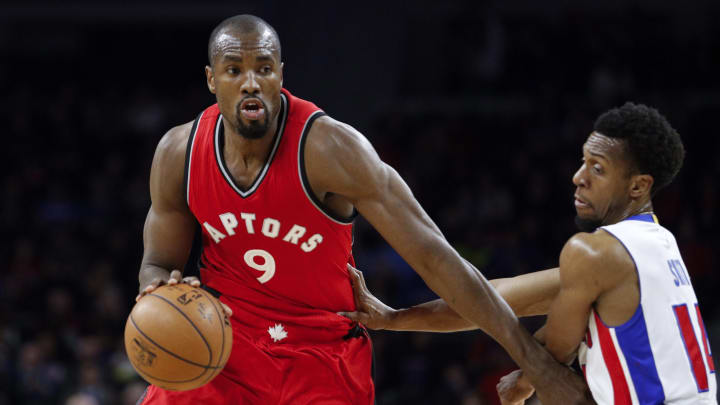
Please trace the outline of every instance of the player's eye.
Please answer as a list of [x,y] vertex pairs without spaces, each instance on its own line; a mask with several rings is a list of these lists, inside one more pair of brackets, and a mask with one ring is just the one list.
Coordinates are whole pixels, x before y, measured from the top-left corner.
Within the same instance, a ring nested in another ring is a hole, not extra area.
[[228,73],[234,75],[239,73],[239,69],[238,69],[235,67],[231,66],[226,69],[226,70]]
[[268,73],[272,72],[272,68],[268,65],[265,65],[260,68],[260,72],[264,74],[268,74]]
[[601,174],[602,172],[602,166],[601,166],[598,164],[592,166],[593,172],[598,173],[596,174]]

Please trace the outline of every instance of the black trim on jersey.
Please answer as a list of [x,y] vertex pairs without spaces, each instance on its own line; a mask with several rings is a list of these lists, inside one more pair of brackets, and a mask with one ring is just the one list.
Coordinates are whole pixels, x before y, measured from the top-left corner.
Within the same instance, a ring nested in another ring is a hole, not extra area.
[[[371,338],[368,331],[358,323],[355,323],[354,325],[342,339],[347,340],[354,338],[364,337],[368,339],[371,349],[371,378],[376,385],[376,366],[375,353]],[[374,404],[377,404],[377,398],[375,398]]]
[[[273,160],[280,145],[288,115],[286,106],[287,102],[285,95],[281,95],[282,100],[280,110],[278,115],[279,119],[273,139],[272,148],[268,160],[263,166],[249,187],[245,188],[241,187],[232,176],[230,171],[226,164],[223,152],[225,143],[224,128],[222,124],[222,114],[220,114],[217,123],[218,127],[213,135],[213,148],[217,164],[221,167],[221,174],[232,188],[243,198],[251,197],[257,189],[269,170]],[[220,150],[216,150],[216,141],[218,149]]]
[[319,209],[326,215],[334,220],[344,224],[351,224],[358,214],[354,207],[353,212],[350,217],[342,217],[333,212],[320,201],[319,201],[314,192],[307,177],[304,159],[305,147],[307,136],[315,120],[320,117],[328,115],[321,111],[319,113],[315,113],[309,118],[301,135],[299,149],[299,153],[298,157],[299,161],[300,173],[301,180],[308,196],[316,206]]
[[[200,280],[200,269],[206,267],[202,260],[203,253],[202,238],[202,230],[198,222],[196,220],[196,228],[190,254],[186,263],[183,269],[183,277],[194,276]],[[217,290],[204,284],[203,283],[200,287],[212,295],[216,298],[219,298],[222,294]]]
[[203,250],[202,241],[202,230],[198,221],[196,220],[196,225],[192,245],[188,259],[183,269],[183,276],[194,276],[200,279],[200,272],[199,270],[202,266],[202,254]]
[[183,184],[183,190],[184,198],[189,207],[188,195],[189,175],[191,152],[197,128],[200,120],[204,112],[204,111],[198,115],[193,124],[188,140],[186,151],[184,167]]

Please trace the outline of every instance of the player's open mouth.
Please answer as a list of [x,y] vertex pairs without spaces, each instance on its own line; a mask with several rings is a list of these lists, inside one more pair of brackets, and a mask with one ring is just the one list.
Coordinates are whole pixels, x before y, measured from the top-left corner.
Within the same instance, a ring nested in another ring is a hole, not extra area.
[[587,208],[591,207],[591,204],[583,200],[577,195],[575,195],[574,198],[574,204],[576,208]]
[[258,120],[265,116],[265,109],[263,103],[259,99],[253,98],[242,100],[240,107],[240,112],[243,117],[248,120]]

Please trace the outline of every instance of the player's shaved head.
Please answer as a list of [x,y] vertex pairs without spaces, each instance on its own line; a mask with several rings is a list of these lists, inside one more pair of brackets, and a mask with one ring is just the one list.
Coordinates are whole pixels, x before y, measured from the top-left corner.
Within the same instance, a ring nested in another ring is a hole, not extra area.
[[258,34],[259,41],[258,45],[271,48],[277,53],[278,60],[281,60],[281,47],[279,38],[276,31],[265,21],[258,17],[247,14],[233,16],[226,19],[219,24],[212,32],[209,39],[208,48],[209,65],[212,66],[217,56],[223,49],[224,37],[228,35],[237,35]]

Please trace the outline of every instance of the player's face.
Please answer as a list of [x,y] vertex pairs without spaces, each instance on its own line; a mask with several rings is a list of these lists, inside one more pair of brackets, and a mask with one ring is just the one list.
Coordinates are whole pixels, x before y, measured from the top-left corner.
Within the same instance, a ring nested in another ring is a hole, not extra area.
[[281,102],[282,74],[282,64],[279,58],[279,53],[271,34],[267,32],[261,33],[239,34],[235,33],[223,33],[218,36],[216,44],[218,50],[212,68],[206,67],[208,86],[216,96],[221,113],[240,135],[254,139],[262,137],[269,131],[279,112]]
[[631,201],[629,193],[631,177],[625,153],[624,141],[612,138],[593,132],[588,138],[583,147],[583,155],[582,164],[573,177],[576,190],[574,203],[577,214],[576,222],[582,231],[591,231],[599,226],[612,224],[621,220]]

